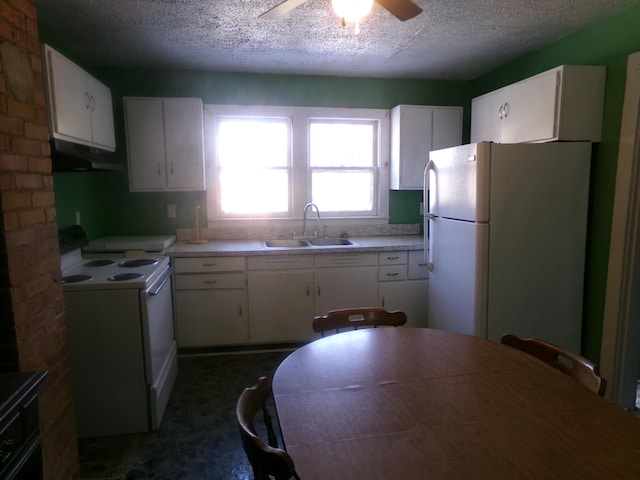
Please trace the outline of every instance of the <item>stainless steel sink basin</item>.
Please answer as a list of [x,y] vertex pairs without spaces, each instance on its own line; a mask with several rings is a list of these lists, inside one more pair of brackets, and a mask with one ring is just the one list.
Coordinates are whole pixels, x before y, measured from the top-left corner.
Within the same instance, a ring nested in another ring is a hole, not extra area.
[[266,248],[304,248],[317,247],[340,246],[349,246],[358,245],[354,242],[345,238],[311,238],[307,239],[281,239],[267,240],[263,242]]
[[299,248],[308,247],[311,245],[307,241],[303,240],[285,239],[276,239],[274,240],[268,240],[264,242],[265,246],[269,248]]
[[349,239],[344,238],[315,238],[307,241],[313,246],[342,246],[357,245]]

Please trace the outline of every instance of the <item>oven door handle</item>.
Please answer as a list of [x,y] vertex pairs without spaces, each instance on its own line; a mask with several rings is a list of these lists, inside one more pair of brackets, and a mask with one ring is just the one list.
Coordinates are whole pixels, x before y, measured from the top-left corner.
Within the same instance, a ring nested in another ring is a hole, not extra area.
[[150,286],[147,292],[149,296],[154,296],[158,295],[158,294],[165,284],[168,281],[175,270],[173,267],[169,267],[163,273],[156,281],[152,286]]

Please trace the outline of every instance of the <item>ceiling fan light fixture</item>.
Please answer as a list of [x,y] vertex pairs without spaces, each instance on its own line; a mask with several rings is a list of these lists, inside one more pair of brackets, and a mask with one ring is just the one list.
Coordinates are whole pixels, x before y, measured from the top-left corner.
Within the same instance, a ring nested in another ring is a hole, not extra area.
[[365,16],[369,14],[373,6],[373,0],[332,0],[332,6],[335,14],[343,20],[343,24],[346,22],[356,24],[356,35],[359,31],[359,23]]

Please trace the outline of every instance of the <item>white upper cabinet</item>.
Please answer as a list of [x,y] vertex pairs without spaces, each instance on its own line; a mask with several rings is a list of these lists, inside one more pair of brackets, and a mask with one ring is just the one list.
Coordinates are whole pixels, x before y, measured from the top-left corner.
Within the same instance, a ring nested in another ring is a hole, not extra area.
[[164,98],[126,97],[124,101],[127,141],[129,180],[130,191],[205,191],[204,158],[203,115],[202,99],[197,98]]
[[423,190],[423,171],[428,161],[429,151],[460,145],[462,137],[462,107],[448,107],[405,105],[398,105],[391,110],[391,145],[390,188],[394,190]]
[[47,45],[44,48],[46,69],[50,127],[51,133],[54,138],[113,151],[116,147],[113,114],[112,99],[110,89],[65,57]]
[[473,99],[471,114],[471,142],[490,141],[501,143],[543,142],[560,140],[569,141],[586,141],[599,142],[601,137],[602,116],[606,75],[606,67],[596,66],[562,66]]

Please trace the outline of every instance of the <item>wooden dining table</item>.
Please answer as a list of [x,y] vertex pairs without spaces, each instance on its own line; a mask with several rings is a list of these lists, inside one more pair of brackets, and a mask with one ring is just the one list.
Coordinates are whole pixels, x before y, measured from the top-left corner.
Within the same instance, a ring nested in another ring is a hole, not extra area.
[[273,395],[284,443],[302,480],[339,480],[536,479],[640,479],[640,419],[606,399],[586,389],[574,380],[521,351],[477,337],[427,328],[383,327],[344,332],[316,340],[291,353],[278,367],[273,377]]

